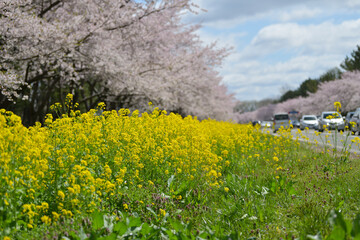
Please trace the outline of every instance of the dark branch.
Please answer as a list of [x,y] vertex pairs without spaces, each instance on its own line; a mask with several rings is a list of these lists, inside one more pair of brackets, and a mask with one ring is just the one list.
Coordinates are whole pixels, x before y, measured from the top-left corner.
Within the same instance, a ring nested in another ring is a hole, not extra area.
[[45,14],[53,8],[60,4],[61,3],[63,2],[61,0],[57,0],[59,1],[56,1],[48,6],[48,7],[41,11],[41,13],[37,16],[41,18],[45,15]]

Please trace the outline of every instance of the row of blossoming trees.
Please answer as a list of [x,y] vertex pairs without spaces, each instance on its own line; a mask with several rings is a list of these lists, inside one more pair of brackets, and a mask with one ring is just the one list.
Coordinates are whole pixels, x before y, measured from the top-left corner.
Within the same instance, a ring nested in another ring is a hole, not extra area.
[[340,102],[342,106],[341,111],[342,113],[346,113],[360,107],[360,71],[354,71],[352,72],[346,72],[342,74],[341,78],[333,81],[321,83],[316,93],[309,93],[309,97],[300,97],[288,100],[281,103],[268,105],[260,108],[252,112],[243,113],[240,115],[238,120],[245,123],[254,120],[267,120],[271,119],[272,115],[277,112],[289,112],[295,110],[301,114],[311,114],[318,115],[323,111],[330,111],[334,110],[333,102]]
[[144,110],[149,101],[162,108],[182,114],[196,115],[200,118],[210,117],[220,119],[226,119],[231,117],[234,99],[227,92],[226,87],[221,84],[221,78],[215,68],[221,65],[223,60],[229,54],[229,49],[219,48],[214,44],[205,46],[195,32],[201,26],[184,24],[181,19],[184,14],[195,13],[200,8],[192,4],[190,0],[146,0],[142,1],[130,0],[2,0],[0,4],[0,108],[5,107],[21,115],[25,124],[31,124],[42,119],[54,102],[63,102],[67,92],[74,93],[74,100],[84,109],[92,108],[100,101],[106,102],[108,107],[114,109],[122,107]]

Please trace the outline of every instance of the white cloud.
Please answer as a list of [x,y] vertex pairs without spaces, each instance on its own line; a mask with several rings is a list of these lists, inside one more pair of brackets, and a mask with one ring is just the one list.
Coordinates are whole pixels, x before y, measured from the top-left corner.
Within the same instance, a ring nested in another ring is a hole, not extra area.
[[287,22],[288,21],[298,20],[311,18],[315,17],[322,13],[322,10],[313,8],[311,9],[307,7],[303,6],[303,7],[296,8],[292,10],[283,12],[284,11],[279,12],[278,15],[280,20],[283,21]]
[[200,14],[200,18],[207,22],[222,21],[226,20],[243,18],[265,13],[277,9],[292,6],[306,5],[307,2],[312,2],[312,0],[302,0],[299,4],[299,0],[254,0],[250,1],[246,0],[194,0],[193,2],[197,4],[208,11],[206,14]]
[[270,25],[260,30],[254,38],[246,51],[251,52],[253,56],[255,51],[257,55],[266,54],[277,51],[281,49],[288,49],[300,51],[304,54],[310,54],[337,53],[342,53],[350,48],[354,48],[359,41],[358,32],[360,32],[360,19],[347,21],[340,24],[335,24],[331,22],[326,22],[316,25],[301,25],[294,23],[285,23]]
[[[280,88],[285,85],[289,85],[293,89],[297,88],[301,82],[310,77],[314,78],[318,77],[323,73],[333,67],[338,66],[339,62],[343,59],[342,55],[324,55],[320,56],[300,56],[292,58],[287,61],[274,63],[275,64],[265,64],[259,61],[254,61],[248,62],[245,60],[232,64],[227,65],[223,80],[232,92],[234,92],[239,99],[250,100],[255,99],[259,100],[264,98],[273,97],[278,97]],[[259,89],[264,88],[261,92]]]
[[[309,77],[316,78],[328,70],[339,65],[344,59],[360,42],[358,34],[360,30],[360,18],[355,20],[356,14],[351,17],[349,15],[360,11],[355,7],[360,5],[360,0],[310,0],[306,1],[284,0],[256,0],[252,1],[236,0],[196,0],[200,5],[210,11],[205,15],[199,15],[206,27],[199,31],[201,38],[207,43],[217,40],[220,46],[235,46],[236,52],[228,57],[220,71],[224,82],[233,93],[241,100],[258,100],[269,97],[278,97],[282,86],[287,85],[295,89],[302,82]],[[250,21],[256,22],[259,30],[252,36],[250,30],[245,27]]]
[[207,13],[201,13],[195,18],[205,23],[211,23],[213,24],[218,21],[223,22],[230,22],[235,19],[243,21],[249,19],[259,18],[259,15],[263,17],[267,15],[279,19],[279,16],[283,20],[292,20],[313,17],[321,13],[331,14],[334,13],[349,13],[360,12],[360,9],[355,8],[360,6],[360,0],[345,0],[341,1],[337,0],[260,0],[254,0],[250,1],[246,0],[193,0],[194,3],[207,10]]
[[357,0],[348,0],[344,2],[346,3],[346,5],[352,8],[360,7],[360,2]]
[[215,42],[217,42],[218,46],[223,47],[234,47],[238,45],[241,41],[242,38],[248,34],[244,32],[232,32],[224,34],[220,34],[214,35],[202,29],[201,29],[196,32],[200,35],[201,39],[201,41],[205,44],[209,44]]

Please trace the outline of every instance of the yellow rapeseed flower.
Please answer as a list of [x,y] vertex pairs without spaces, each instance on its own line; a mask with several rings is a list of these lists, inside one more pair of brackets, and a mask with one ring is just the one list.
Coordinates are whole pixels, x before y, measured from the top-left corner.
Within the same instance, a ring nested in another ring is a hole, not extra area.
[[60,189],[58,192],[58,195],[61,201],[64,201],[65,197],[65,195]]
[[68,187],[69,194],[70,192],[71,194],[75,193],[75,192],[74,188],[70,187]]
[[163,216],[167,215],[166,214],[166,211],[160,208],[159,212],[160,210],[160,215]]
[[334,102],[334,108],[338,111],[336,112],[340,112],[341,107],[341,103],[339,102]]
[[53,218],[55,223],[59,218],[61,216],[56,212],[52,212]]
[[46,224],[50,224],[51,222],[51,218],[45,215],[41,217],[41,221]]

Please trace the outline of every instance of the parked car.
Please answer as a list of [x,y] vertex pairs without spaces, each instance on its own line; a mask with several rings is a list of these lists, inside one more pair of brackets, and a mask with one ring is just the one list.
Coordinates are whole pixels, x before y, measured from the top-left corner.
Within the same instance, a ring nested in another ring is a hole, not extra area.
[[288,113],[275,113],[273,117],[273,130],[275,134],[282,126],[285,129],[290,128],[290,119]]
[[291,119],[291,124],[292,124],[294,128],[299,128],[300,126],[300,122],[296,119],[292,120]]
[[271,121],[262,121],[261,123],[261,127],[264,128],[271,128],[272,124]]
[[345,128],[346,126],[349,130],[351,128],[350,123],[350,121],[355,112],[348,112],[345,118]]
[[353,134],[354,132],[354,135],[357,131],[360,136],[360,108],[357,108],[350,120],[349,122],[350,126],[351,127],[349,127]]
[[314,129],[318,130],[319,128],[319,123],[318,119],[316,115],[303,115],[301,119],[300,120],[300,130],[304,130],[305,128]]
[[327,112],[322,112],[321,116],[319,120],[319,132],[322,132],[325,128],[331,130],[331,129],[335,129],[339,131],[344,131],[345,127],[345,124],[341,114],[335,111],[325,111]]

